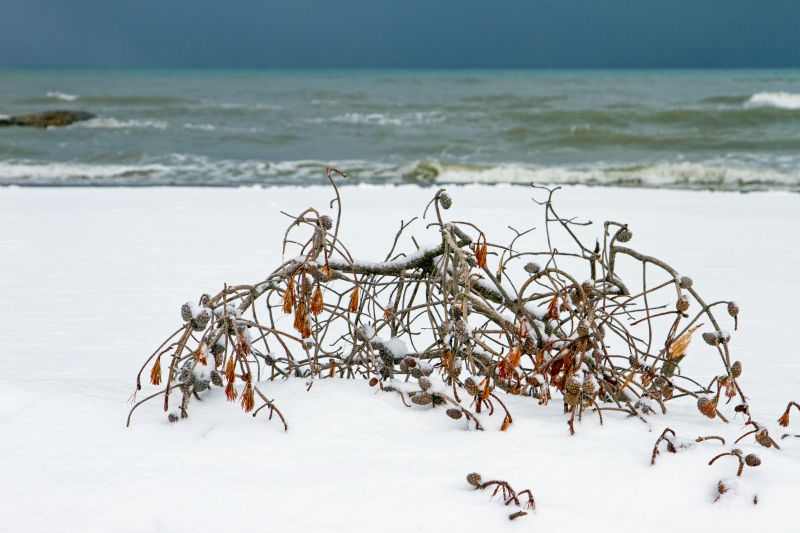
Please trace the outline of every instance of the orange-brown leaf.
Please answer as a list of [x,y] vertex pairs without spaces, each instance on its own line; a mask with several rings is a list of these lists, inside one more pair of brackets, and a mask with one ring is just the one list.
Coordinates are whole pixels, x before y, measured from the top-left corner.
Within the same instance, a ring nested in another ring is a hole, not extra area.
[[672,361],[683,359],[691,341],[692,335],[702,324],[698,324],[687,331],[673,343],[669,347],[668,359]]
[[283,311],[287,314],[291,313],[295,303],[294,292],[294,279],[290,277],[288,280],[286,289],[285,289],[283,297]]
[[237,393],[234,384],[234,380],[229,380],[226,386],[225,393],[228,401],[235,401],[237,397]]
[[150,375],[150,380],[153,385],[161,385],[161,374],[160,355],[156,360],[156,361],[152,368]]
[[356,285],[352,293],[350,298],[349,309],[350,312],[357,312],[358,310],[360,298],[359,293],[359,287],[360,286]]
[[323,309],[323,302],[324,304],[323,295],[321,289],[318,284],[312,299],[311,306],[311,311],[315,316],[320,314]]

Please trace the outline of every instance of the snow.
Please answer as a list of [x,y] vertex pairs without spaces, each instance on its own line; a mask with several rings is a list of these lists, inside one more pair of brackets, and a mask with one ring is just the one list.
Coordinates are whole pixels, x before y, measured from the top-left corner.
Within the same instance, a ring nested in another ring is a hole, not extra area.
[[[664,258],[679,271],[691,272],[693,287],[711,301],[735,298],[741,308],[738,331],[731,331],[730,350],[744,365],[741,385],[750,398],[754,418],[767,426],[783,450],[762,448],[749,436],[735,446],[760,456],[763,464],[736,477],[736,462],[727,457],[708,467],[710,457],[733,448],[733,440],[746,430],[730,406],[721,407],[731,424],[701,417],[692,399],[672,402],[668,415],[648,415],[647,422],[606,411],[602,427],[595,414],[587,413],[571,438],[558,400],[543,408],[530,398],[503,396],[515,422],[501,433],[502,414],[480,418],[487,431],[465,430],[465,420],[450,420],[442,408],[404,407],[397,393],[377,391],[362,380],[317,380],[309,392],[303,379],[258,385],[287,417],[289,432],[262,412],[253,420],[215,388],[201,402],[193,401],[189,420],[169,424],[157,401],[137,409],[130,428],[124,427],[135,375],[147,355],[181,323],[180,306],[232,283],[257,283],[282,262],[280,245],[286,220],[280,209],[296,214],[312,204],[326,212],[331,195],[327,188],[229,189],[0,189],[0,429],[0,531],[150,532],[231,531],[264,527],[277,531],[475,531],[576,529],[598,531],[757,531],[767,524],[777,532],[797,528],[796,498],[800,490],[800,439],[779,440],[782,433],[800,433],[800,413],[785,430],[775,423],[789,400],[800,400],[796,382],[800,353],[789,336],[798,323],[800,248],[784,236],[800,226],[800,196],[784,193],[747,194],[569,187],[555,195],[559,212],[599,222],[609,217],[629,224],[635,235],[629,246]],[[415,187],[386,188],[344,187],[341,238],[355,256],[380,261],[386,254],[400,221],[419,215],[435,190]],[[493,242],[510,241],[507,224],[541,223],[541,212],[530,202],[531,190],[510,186],[449,188],[454,207],[445,216],[476,221]],[[472,471],[534,491],[537,511],[509,523],[510,508],[467,485],[465,476]],[[683,363],[687,372],[708,377],[719,371],[717,348],[694,341]],[[669,454],[662,445],[655,467],[649,466],[653,443],[667,425],[676,431],[676,442],[690,442],[700,435],[723,435],[728,445],[711,440]],[[229,223],[187,227],[199,212],[235,215],[235,232]],[[731,489],[715,504],[717,482],[724,479]],[[402,238],[398,252],[416,253],[411,240]],[[427,220],[411,226],[422,237]]]

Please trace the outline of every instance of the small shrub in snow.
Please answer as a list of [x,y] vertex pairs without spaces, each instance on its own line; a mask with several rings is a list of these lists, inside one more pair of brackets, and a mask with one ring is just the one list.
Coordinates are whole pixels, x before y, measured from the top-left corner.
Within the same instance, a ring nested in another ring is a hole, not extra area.
[[[554,189],[536,187],[545,227],[539,231],[514,229],[510,242],[491,241],[476,222],[444,219],[443,209],[454,210],[453,201],[443,190],[437,191],[425,211],[427,233],[410,238],[411,251],[399,251],[413,221],[402,223],[383,260],[375,262],[355,259],[339,232],[343,203],[333,178],[339,172],[330,168],[328,174],[335,193],[330,214],[310,208],[291,218],[283,239],[284,260],[262,282],[230,286],[180,307],[181,326],[152,353],[137,377],[137,390],[142,389],[141,376],[149,368],[150,383],[159,388],[132,408],[159,397],[166,412],[185,419],[191,401],[223,388],[226,398],[254,416],[264,409],[284,417],[262,391],[271,380],[300,377],[312,384],[319,379],[364,378],[383,390],[399,393],[404,404],[443,409],[453,419],[466,418],[467,427],[481,428],[480,415],[501,410],[503,431],[514,421],[500,395],[504,394],[531,397],[531,404],[545,405],[560,397],[570,434],[585,413],[619,412],[642,418],[680,398],[693,397],[702,415],[726,421],[719,398],[738,399],[735,410],[749,417],[749,407],[738,383],[742,365],[731,362],[730,335],[723,330],[715,311],[721,306],[735,320],[740,310],[732,301],[705,302],[690,279],[661,260],[628,247],[634,236],[628,225],[605,221],[600,235],[587,234],[590,224],[559,215],[553,201]],[[709,379],[685,375],[681,365],[689,352],[692,335],[705,321],[713,329],[702,336],[721,360],[719,374]],[[640,274],[624,280],[618,265],[623,263]],[[417,239],[425,236],[435,242],[422,246]],[[409,380],[416,380],[420,390],[409,390]]]

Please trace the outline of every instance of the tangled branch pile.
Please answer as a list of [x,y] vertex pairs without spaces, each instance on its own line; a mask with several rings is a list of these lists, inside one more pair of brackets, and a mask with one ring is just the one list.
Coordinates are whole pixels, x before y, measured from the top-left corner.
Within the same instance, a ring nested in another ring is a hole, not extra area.
[[[293,217],[283,240],[283,255],[294,254],[258,284],[230,286],[182,307],[183,324],[148,358],[137,377],[137,391],[148,368],[151,383],[162,388],[133,406],[160,397],[172,421],[187,417],[191,400],[214,386],[225,388],[226,397],[254,416],[264,408],[284,418],[263,392],[264,382],[293,376],[308,379],[309,387],[318,379],[363,378],[420,406],[445,406],[447,415],[480,429],[479,412],[499,406],[504,410],[503,431],[514,421],[499,393],[528,396],[544,406],[554,398],[561,398],[571,433],[582,413],[616,410],[638,417],[657,408],[666,413],[667,403],[681,397],[692,396],[703,416],[723,418],[719,402],[738,398],[736,410],[749,415],[748,404],[737,382],[742,364],[730,360],[729,338],[716,314],[720,309],[736,322],[739,308],[731,301],[705,302],[689,279],[661,260],[627,247],[633,232],[624,224],[606,221],[599,239],[587,245],[578,236],[589,223],[559,216],[552,199],[556,189],[535,187],[544,217],[543,233],[516,230],[510,243],[491,242],[477,224],[444,218],[453,201],[442,188],[426,207],[427,229],[438,241],[405,254],[396,249],[413,221],[402,224],[383,262],[357,261],[338,234],[343,204],[332,176],[342,173],[330,168],[327,175],[334,189],[335,220],[312,207]],[[693,333],[705,323],[702,338],[719,352],[720,367],[715,376],[692,378],[680,369]],[[616,266],[623,260],[633,262],[641,273],[634,281],[623,279]],[[527,236],[544,234],[546,245],[535,251],[521,247]],[[571,249],[555,248],[556,237],[571,243]]]

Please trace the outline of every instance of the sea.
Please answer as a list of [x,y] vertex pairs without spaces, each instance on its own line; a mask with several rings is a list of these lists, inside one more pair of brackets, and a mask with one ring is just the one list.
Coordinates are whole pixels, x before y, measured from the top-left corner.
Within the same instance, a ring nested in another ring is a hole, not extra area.
[[0,69],[0,115],[18,115],[56,109],[82,110],[97,114],[95,119],[65,127],[43,129],[0,127],[0,186],[264,186],[323,184],[327,166],[341,169],[352,183],[441,185],[466,183],[571,184],[748,191],[774,189],[800,192],[800,70],[241,70],[110,70]]

